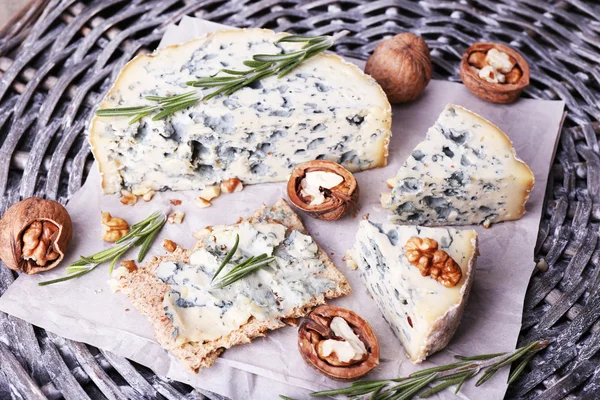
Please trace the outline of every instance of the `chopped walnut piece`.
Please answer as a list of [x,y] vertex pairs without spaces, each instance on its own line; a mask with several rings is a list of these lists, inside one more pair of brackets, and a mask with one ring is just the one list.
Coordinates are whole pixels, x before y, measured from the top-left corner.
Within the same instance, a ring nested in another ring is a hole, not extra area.
[[223,193],[231,193],[238,192],[243,190],[243,183],[237,178],[232,178],[225,181],[220,184],[220,188]]
[[438,243],[434,239],[414,237],[407,241],[405,245],[405,255],[408,261],[419,269],[422,276],[430,276],[446,287],[455,287],[462,278],[462,271],[459,265],[449,256],[447,252],[438,249]]
[[134,271],[138,268],[134,260],[124,260],[120,262],[120,267],[122,267],[126,268],[129,272],[133,272]]
[[170,203],[175,206],[181,205],[182,203],[182,201],[178,199],[170,199]]
[[113,243],[120,239],[124,236],[128,234],[130,230],[127,222],[123,218],[114,217],[108,212],[102,212],[102,217],[101,221],[102,227],[102,240],[108,242]]
[[192,236],[197,239],[200,240],[211,234],[212,230],[210,227],[206,227],[206,228],[193,232]]
[[156,193],[154,190],[150,190],[150,191],[143,195],[142,197],[145,202],[148,202],[152,200]]
[[219,186],[208,186],[199,192],[199,197],[207,201],[210,201],[216,198],[220,195],[221,190]]
[[178,211],[180,210],[176,211],[172,214],[168,216],[167,221],[172,224],[181,224],[184,218],[185,214],[183,211]]
[[121,193],[122,197],[120,200],[121,203],[125,205],[132,205],[136,204],[138,200],[137,196],[129,191],[125,190],[121,190]]
[[194,199],[194,204],[200,208],[206,208],[211,206],[212,204],[211,202],[201,197],[197,197],[199,198]]
[[163,242],[163,248],[164,248],[169,252],[174,252],[177,248],[178,247],[176,243],[168,239],[165,239]]

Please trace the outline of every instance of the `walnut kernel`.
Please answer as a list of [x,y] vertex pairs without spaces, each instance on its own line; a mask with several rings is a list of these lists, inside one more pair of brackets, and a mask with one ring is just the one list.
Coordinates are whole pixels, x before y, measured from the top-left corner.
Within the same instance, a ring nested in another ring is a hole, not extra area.
[[142,196],[144,201],[147,202],[151,201],[155,195],[157,193],[153,190],[151,190]]
[[177,248],[178,247],[176,243],[168,239],[165,239],[163,242],[163,248],[164,248],[169,252],[174,252]]
[[172,214],[168,216],[167,221],[172,224],[181,224],[184,218],[185,214],[183,211],[177,210]]
[[182,201],[178,199],[170,199],[170,203],[174,206],[177,206],[182,204]]
[[121,190],[121,193],[122,197],[120,200],[121,203],[125,205],[132,205],[136,204],[138,200],[137,196],[129,191],[125,190]]
[[34,221],[23,234],[23,248],[22,252],[24,260],[32,260],[38,265],[44,267],[48,261],[55,261],[59,256],[59,254],[53,250],[52,243],[59,229],[52,223],[48,221]]
[[101,221],[102,227],[102,240],[108,242],[113,243],[120,239],[129,233],[130,229],[128,224],[123,218],[114,217],[108,212],[102,212],[102,217]]
[[133,272],[134,271],[138,268],[134,260],[124,260],[120,262],[120,267],[122,267],[126,268],[129,272]]
[[201,197],[197,197],[199,198],[194,199],[194,204],[200,208],[206,208],[211,206],[212,204],[211,202]]
[[224,181],[220,184],[220,188],[223,193],[231,193],[238,192],[243,190],[243,183],[237,178],[232,178],[225,181]]
[[434,239],[428,238],[413,237],[406,242],[405,247],[405,255],[408,261],[419,269],[422,276],[430,276],[446,287],[455,287],[462,278],[462,271],[459,265],[449,256],[447,252],[438,249],[438,243]]
[[216,198],[220,195],[221,190],[219,186],[207,186],[202,190],[201,191],[200,190],[199,197],[207,201],[210,201]]

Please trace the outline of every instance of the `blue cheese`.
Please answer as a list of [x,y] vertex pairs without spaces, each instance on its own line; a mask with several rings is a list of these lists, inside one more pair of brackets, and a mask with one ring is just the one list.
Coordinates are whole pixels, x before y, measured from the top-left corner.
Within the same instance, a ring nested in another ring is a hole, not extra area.
[[[377,224],[363,219],[359,226],[354,247],[347,254],[347,260],[357,265],[362,279],[381,312],[395,334],[402,344],[410,360],[415,363],[422,362],[429,355],[443,348],[447,345],[457,328],[472,285],[476,258],[478,254],[476,231],[470,230],[459,231],[451,228],[432,228],[386,224]],[[411,237],[430,238],[436,240],[440,250],[446,251],[462,269],[462,279],[455,287],[446,287],[429,276],[422,276],[419,269],[406,260],[404,246]]]
[[[294,309],[310,302],[313,298],[321,296],[336,286],[335,282],[321,275],[326,267],[318,255],[318,247],[311,237],[295,230],[286,237],[286,227],[278,223],[244,221],[237,225],[216,227],[202,239],[202,246],[190,254],[189,263],[164,261],[155,270],[156,277],[171,287],[164,297],[163,304],[166,315],[170,318],[175,330],[177,344],[212,341],[225,336],[237,330],[252,318],[263,321],[284,317]],[[234,245],[236,235],[240,235],[238,248],[219,276],[225,275],[232,268],[249,257],[265,253],[275,257],[275,261],[246,277],[220,289],[211,286],[211,280],[225,256]]]
[[382,206],[393,213],[390,219],[393,223],[424,225],[449,225],[482,224],[487,227],[494,222],[519,219],[523,214],[530,192],[533,188],[534,176],[529,167],[517,157],[511,141],[499,128],[476,114],[456,105],[448,105],[428,132],[426,139],[417,145],[396,176],[386,181],[392,191],[381,195]]
[[[116,193],[123,188],[141,196],[151,190],[177,190],[200,189],[235,177],[247,184],[285,180],[296,165],[310,160],[327,159],[340,163],[353,172],[386,165],[391,128],[391,107],[384,93],[375,81],[353,65],[332,54],[322,54],[310,59],[281,79],[269,77],[241,89],[229,96],[218,96],[178,112],[164,120],[153,121],[150,115],[133,124],[129,124],[130,117],[95,117],[90,125],[89,138],[94,155],[99,164],[104,193]],[[275,54],[297,50],[302,43],[273,44],[284,35],[260,28],[230,31],[221,31],[187,43],[162,49],[152,55],[140,55],[125,66],[99,108],[106,108],[152,104],[144,97],[148,95],[168,96],[191,91],[184,82],[217,74],[223,68],[242,70],[248,69],[241,63],[256,54]]]

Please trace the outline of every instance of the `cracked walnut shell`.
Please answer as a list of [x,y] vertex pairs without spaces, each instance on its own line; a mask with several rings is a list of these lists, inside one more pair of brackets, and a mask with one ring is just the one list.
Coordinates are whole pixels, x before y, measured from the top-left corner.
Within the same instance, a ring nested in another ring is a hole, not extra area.
[[0,258],[10,269],[28,274],[33,274],[54,268],[62,261],[72,237],[72,221],[67,211],[60,203],[36,197],[32,197],[15,204],[9,208],[0,220]]
[[[501,44],[493,43],[478,42],[469,47],[463,55],[460,65],[460,75],[461,79],[469,91],[481,99],[495,103],[510,103],[516,101],[520,96],[522,92],[530,83],[530,69],[527,62],[520,53],[509,47]],[[477,70],[486,71],[487,74],[491,74],[488,78],[494,78],[495,73],[486,63],[486,55],[491,49],[495,49],[501,53],[505,53],[514,65],[510,71],[505,73],[505,83],[498,82],[494,79],[485,79],[480,76]]]
[[408,261],[419,269],[422,276],[430,276],[446,287],[453,287],[457,285],[462,278],[462,271],[460,267],[445,251],[438,249],[438,243],[434,239],[428,238],[413,237],[406,242],[405,247],[405,255]]
[[[379,347],[377,339],[369,323],[352,311],[347,309],[326,305],[322,305],[317,307],[304,317],[298,332],[298,344],[299,350],[304,360],[318,371],[335,380],[347,381],[357,379],[365,375],[379,365]],[[336,336],[331,327],[332,322],[335,317],[342,318],[353,332],[364,345],[366,352],[361,358],[343,362],[334,354],[323,354],[323,345],[325,341],[330,340],[340,341],[344,339]]]
[[[359,188],[356,180],[352,173],[342,166],[334,162],[325,160],[313,160],[305,163],[295,168],[292,172],[287,184],[287,193],[290,200],[294,206],[305,212],[310,216],[317,219],[332,221],[340,219],[350,211],[356,210],[359,196]],[[322,202],[315,204],[303,192],[302,182],[310,172],[325,172],[332,173],[342,178],[340,183],[333,187],[327,188],[322,187],[318,188],[323,197]]]

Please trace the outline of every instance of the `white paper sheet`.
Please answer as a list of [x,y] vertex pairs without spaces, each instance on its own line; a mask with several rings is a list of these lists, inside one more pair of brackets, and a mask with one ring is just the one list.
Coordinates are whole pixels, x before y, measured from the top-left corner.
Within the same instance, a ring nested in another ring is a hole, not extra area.
[[[455,354],[470,355],[511,350],[515,346],[521,323],[523,299],[533,267],[533,252],[542,210],[547,177],[552,160],[564,107],[564,102],[521,99],[512,105],[496,105],[477,99],[460,84],[433,80],[422,96],[413,103],[394,107],[393,132],[388,167],[356,174],[361,191],[361,212],[357,218],[347,217],[337,222],[317,221],[305,216],[305,225],[350,281],[354,293],[332,303],[354,310],[370,322],[379,339],[381,352],[381,365],[367,377],[371,379],[397,377],[428,366],[450,362]],[[497,224],[487,230],[479,227],[481,256],[478,261],[473,290],[460,327],[448,348],[431,357],[418,368],[407,361],[401,346],[384,320],[360,279],[358,272],[347,269],[341,259],[345,251],[352,246],[360,215],[368,212],[374,221],[385,221],[387,216],[379,204],[379,193],[386,190],[385,179],[395,174],[414,146],[419,142],[447,103],[458,104],[478,113],[496,124],[512,138],[518,155],[535,171],[536,185],[528,203],[526,215],[520,221]],[[282,394],[299,399],[307,398],[310,391],[344,386],[321,375],[304,363],[297,350],[297,330],[292,327],[283,328],[253,342],[226,351],[215,366],[196,375],[190,373],[156,343],[151,326],[131,305],[123,294],[113,294],[106,283],[108,279],[107,266],[101,266],[95,271],[75,281],[39,288],[37,282],[65,275],[62,267],[41,275],[19,277],[0,299],[0,310],[65,337],[103,348],[147,366],[158,374],[237,399],[272,399]],[[219,197],[209,209],[199,209],[193,205],[194,192],[161,192],[149,203],[140,202],[133,207],[121,205],[117,196],[101,195],[98,172],[94,168],[85,185],[73,197],[67,207],[73,219],[75,236],[64,265],[77,259],[79,255],[88,255],[107,247],[100,239],[100,210],[108,211],[133,223],[168,204],[170,199],[180,199],[184,202],[177,208],[187,212],[183,225],[167,224],[148,256],[165,254],[160,245],[163,238],[170,238],[186,248],[195,244],[191,233],[207,225],[233,223],[241,216],[248,216],[263,203],[270,204],[285,196],[285,183],[249,186],[242,192]],[[169,28],[161,45],[183,42],[218,28],[217,24],[186,17],[178,26]],[[505,393],[508,370],[505,369],[480,389],[466,384],[459,395],[463,398],[502,399]],[[451,391],[440,394],[439,398],[456,398]]]

